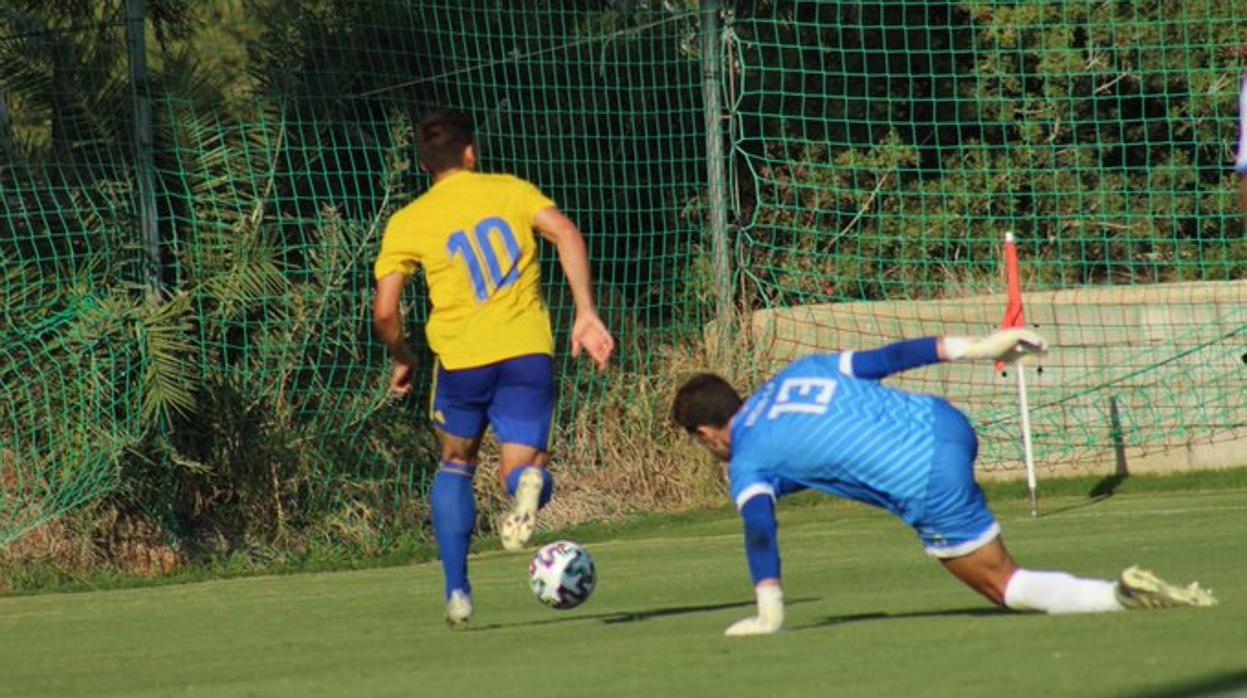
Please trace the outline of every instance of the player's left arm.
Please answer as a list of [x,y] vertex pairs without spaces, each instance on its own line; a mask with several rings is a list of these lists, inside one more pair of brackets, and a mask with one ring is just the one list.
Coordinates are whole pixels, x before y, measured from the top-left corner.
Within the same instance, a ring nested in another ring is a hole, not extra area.
[[407,345],[402,324],[401,305],[401,294],[408,278],[400,272],[393,272],[384,276],[377,281],[377,291],[374,299],[373,318],[374,330],[378,337],[387,347],[395,362],[391,378],[391,390],[398,395],[404,395],[410,391],[412,372],[418,361]]
[[737,621],[724,632],[729,636],[738,636],[774,633],[782,628],[784,617],[783,596],[780,581],[781,565],[777,537],[777,521],[775,516],[773,495],[768,492],[752,495],[741,507],[740,512],[744,527],[744,538],[746,553],[757,600],[757,615]]
[[598,315],[594,302],[587,249],[584,239],[575,223],[556,207],[550,206],[540,210],[534,215],[533,224],[542,237],[556,246],[560,262],[572,293],[576,309],[576,316],[573,327],[571,353],[575,358],[583,348],[600,368],[604,370],[616,345],[614,339]]

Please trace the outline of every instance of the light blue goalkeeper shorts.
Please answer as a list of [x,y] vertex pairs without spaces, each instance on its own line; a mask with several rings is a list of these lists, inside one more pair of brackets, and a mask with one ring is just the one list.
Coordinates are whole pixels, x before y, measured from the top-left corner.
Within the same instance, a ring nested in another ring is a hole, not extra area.
[[974,464],[978,450],[978,439],[965,415],[940,398],[935,405],[935,425],[936,437],[932,470],[928,485],[925,511],[914,526],[928,554],[942,559],[964,556],[991,542],[1000,534],[1000,528],[974,478]]

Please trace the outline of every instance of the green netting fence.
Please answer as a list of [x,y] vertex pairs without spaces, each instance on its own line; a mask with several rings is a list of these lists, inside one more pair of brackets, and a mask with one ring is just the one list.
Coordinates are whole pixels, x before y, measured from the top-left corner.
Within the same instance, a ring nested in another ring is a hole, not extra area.
[[[371,264],[387,216],[428,186],[412,153],[412,125],[432,106],[458,107],[474,115],[485,170],[514,172],[537,183],[578,221],[590,243],[602,313],[620,338],[620,371],[674,382],[671,355],[700,348],[714,319],[735,316],[740,326],[718,334],[764,369],[796,353],[868,345],[910,333],[987,332],[1004,313],[999,242],[1011,230],[1019,241],[1028,314],[1060,347],[1031,382],[1040,462],[1097,462],[1106,449],[1153,450],[1240,438],[1247,413],[1242,390],[1247,256],[1232,170],[1240,38],[1247,35],[1247,9],[1232,3],[888,3],[756,2],[732,6],[651,0],[560,2],[353,0],[70,0],[54,3],[29,0],[0,8],[0,308],[0,545],[103,493],[143,489],[169,521],[188,522],[207,507],[259,509],[293,524],[324,502],[359,501],[410,516],[430,465],[430,440],[417,403],[394,404],[383,394],[387,359],[370,330]],[[984,428],[984,469],[1019,468],[1012,382],[988,371],[931,371],[903,384],[953,395]],[[560,425],[600,409],[602,396],[629,390],[560,354]],[[572,309],[550,250],[542,261],[555,327],[565,333]],[[414,340],[425,312],[419,288],[408,297]]]
[[[727,52],[738,76],[730,94],[742,228],[738,243],[739,271],[759,306],[775,310],[754,318],[774,359],[819,349],[871,345],[904,335],[987,332],[1004,318],[1001,242],[1007,231],[1017,236],[1028,319],[1055,342],[1057,350],[1029,381],[1040,464],[1101,462],[1240,436],[1247,410],[1243,379],[1247,372],[1247,248],[1233,170],[1240,53],[1247,9],[1234,3],[978,3],[792,3],[730,25]],[[949,367],[907,377],[903,384],[972,405],[986,445],[980,468],[1018,468],[1019,417],[1013,377],[984,370]]]

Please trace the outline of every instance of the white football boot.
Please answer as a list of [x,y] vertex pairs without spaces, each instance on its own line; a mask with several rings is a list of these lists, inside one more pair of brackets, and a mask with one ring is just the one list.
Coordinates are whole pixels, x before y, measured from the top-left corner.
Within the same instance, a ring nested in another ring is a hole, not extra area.
[[1207,607],[1216,605],[1217,601],[1210,590],[1202,588],[1195,582],[1185,586],[1172,585],[1158,578],[1151,572],[1132,565],[1122,572],[1116,586],[1116,594],[1119,602],[1128,609],[1153,609],[1177,607]]
[[456,589],[451,594],[446,604],[446,622],[451,629],[461,629],[467,626],[473,613],[473,608],[471,597],[462,590]]
[[514,497],[512,510],[502,518],[500,529],[500,535],[503,548],[507,550],[521,550],[530,540],[535,528],[537,510],[544,481],[541,470],[535,467],[528,467],[521,473]]

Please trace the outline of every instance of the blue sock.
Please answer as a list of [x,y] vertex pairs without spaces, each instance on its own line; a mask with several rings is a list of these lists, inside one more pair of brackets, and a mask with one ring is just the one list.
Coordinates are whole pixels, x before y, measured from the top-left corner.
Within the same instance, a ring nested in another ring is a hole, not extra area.
[[543,480],[543,484],[539,501],[539,508],[543,508],[549,501],[552,495],[553,483],[553,479],[547,468],[539,468],[536,466],[529,465],[516,468],[510,472],[507,478],[506,487],[509,496],[514,497],[522,472],[529,468],[536,468],[541,472]]
[[442,462],[435,476],[429,495],[434,530],[442,562],[446,584],[445,591],[447,599],[453,590],[458,589],[470,594],[470,586],[467,573],[467,558],[471,536],[475,525],[476,507],[472,482],[474,466],[454,463]]

